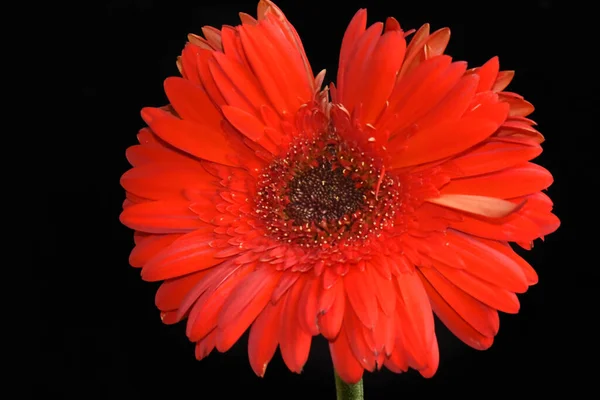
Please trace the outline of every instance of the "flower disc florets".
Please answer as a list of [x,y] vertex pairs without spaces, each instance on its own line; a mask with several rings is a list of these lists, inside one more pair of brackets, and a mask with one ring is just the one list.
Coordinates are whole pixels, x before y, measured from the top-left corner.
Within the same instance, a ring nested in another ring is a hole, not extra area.
[[345,245],[367,239],[370,234],[378,235],[382,230],[393,226],[398,200],[399,183],[386,173],[380,160],[361,151],[356,144],[348,143],[331,130],[313,139],[300,139],[293,142],[285,155],[274,160],[259,176],[258,197],[255,210],[265,223],[268,234],[282,241],[310,247],[314,246],[327,247],[334,245]]

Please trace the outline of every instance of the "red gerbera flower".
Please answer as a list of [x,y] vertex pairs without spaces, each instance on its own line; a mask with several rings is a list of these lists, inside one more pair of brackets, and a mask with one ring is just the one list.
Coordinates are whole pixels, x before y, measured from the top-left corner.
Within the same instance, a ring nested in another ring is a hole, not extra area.
[[384,367],[399,373],[412,367],[428,378],[435,373],[439,359],[433,311],[460,340],[477,349],[488,349],[499,329],[498,311],[515,314],[519,309],[517,295],[538,281],[535,271],[510,248],[509,241],[530,249],[532,241],[556,230],[560,221],[551,213],[552,201],[540,192],[552,183],[551,173],[530,161],[541,153],[542,136],[527,117],[534,107],[517,94],[504,92],[514,73],[500,70],[497,57],[473,70],[443,54],[450,35],[448,28],[430,34],[429,25],[422,26],[405,45],[407,35],[393,17],[366,27],[366,10],[360,10],[351,21],[342,43],[337,85],[321,90],[325,71],[314,76],[296,31],[273,2],[260,1],[257,19],[241,13],[241,26],[203,27],[204,38],[192,34],[177,64],[183,77],[168,78],[164,84],[170,106],[144,109],[141,114],[148,126],[138,134],[140,144],[126,150],[132,168],[120,180],[128,195],[120,221],[135,231],[135,246],[130,259],[146,281],[164,281],[155,296],[164,323],[171,324],[187,318],[187,337],[196,344],[196,355],[199,360],[215,349],[226,352],[249,327],[249,360],[254,371],[261,377],[278,346],[289,370],[300,372],[308,357],[312,337],[321,334],[329,341],[334,367],[344,382],[358,382],[364,371]]

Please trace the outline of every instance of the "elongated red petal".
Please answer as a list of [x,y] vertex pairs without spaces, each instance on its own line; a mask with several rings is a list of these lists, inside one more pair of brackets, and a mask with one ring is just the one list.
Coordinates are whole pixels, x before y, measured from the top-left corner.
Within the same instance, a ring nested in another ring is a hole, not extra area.
[[198,163],[180,163],[159,162],[148,164],[131,169],[122,176],[121,183],[124,189],[138,196],[154,200],[177,199],[184,199],[184,189],[193,190],[210,194],[215,192],[217,187],[214,178]]
[[373,329],[377,323],[378,309],[377,299],[375,293],[375,289],[367,272],[363,272],[356,268],[352,268],[344,278],[345,289],[350,304],[361,322],[367,327]]
[[363,101],[363,121],[366,123],[374,123],[384,107],[387,100],[391,94],[395,84],[397,75],[403,61],[406,44],[402,32],[393,30],[384,33],[373,50],[373,54],[366,64],[363,73],[365,74],[364,78],[358,80],[356,84],[361,85],[359,96]]
[[493,337],[483,335],[476,330],[457,314],[439,294],[425,278],[423,284],[431,303],[432,308],[441,321],[461,340],[468,345],[478,350],[484,350],[490,348],[493,342]]
[[495,82],[498,75],[499,69],[499,61],[498,57],[493,57],[482,66],[474,71],[480,78],[478,87],[476,92],[482,92],[491,90]]
[[344,318],[344,325],[342,330],[345,331],[352,352],[361,365],[364,369],[373,372],[376,366],[376,353],[377,349],[372,348],[369,344],[371,340],[367,341],[367,336],[371,339],[371,334],[372,330],[365,327],[356,315],[355,311],[350,307],[346,307],[346,312]]
[[132,266],[138,268],[142,267],[159,252],[168,246],[183,235],[181,234],[170,234],[160,235],[147,235],[136,241],[136,245],[130,254],[129,261]]
[[476,238],[457,232],[449,230],[447,236],[448,242],[462,257],[464,264],[464,269],[471,274],[489,282],[514,292],[520,293],[526,291],[528,287],[527,279],[522,269],[513,259],[498,251],[486,245]]
[[499,317],[496,311],[467,294],[446,279],[433,268],[423,268],[419,271],[429,282],[446,302],[468,323],[485,336],[495,336],[499,328]]
[[378,273],[374,269],[372,266],[368,265],[365,272],[370,275],[369,277],[373,282],[373,288],[379,304],[383,313],[389,316],[395,315],[394,314],[396,303],[396,296],[394,284],[391,275],[387,278],[383,277]]
[[218,321],[217,343],[216,344],[217,349],[222,352],[226,351],[235,343],[267,305],[279,276],[279,274],[266,268],[259,268],[248,276],[246,280],[240,284],[228,298],[219,314]]
[[354,51],[358,41],[362,36],[366,29],[367,13],[365,9],[360,9],[354,16],[348,26],[343,38],[340,52],[338,73],[337,78],[338,85],[337,90],[337,100],[344,99],[346,68],[347,70],[351,54]]
[[307,333],[314,336],[319,334],[318,316],[319,312],[319,298],[320,284],[318,278],[308,280],[298,300],[297,307],[298,321],[300,325],[305,331]]
[[482,105],[475,111],[457,121],[442,122],[438,125],[427,130],[418,132],[406,141],[406,150],[393,160],[391,167],[396,168],[420,164],[456,154],[482,141],[493,133],[507,117],[508,106],[504,103],[489,103]]
[[542,152],[542,148],[536,143],[510,143],[499,141],[490,140],[483,143],[470,151],[451,160],[444,166],[444,171],[452,178],[466,177],[485,174],[498,171],[521,164],[536,157]]
[[466,270],[449,267],[444,265],[436,264],[435,269],[451,282],[458,287],[475,298],[495,309],[508,313],[518,313],[520,305],[516,295],[508,290],[495,285],[479,278],[471,274]]
[[192,121],[213,127],[218,128],[223,118],[221,114],[212,101],[202,86],[189,80],[177,77],[168,77],[164,83],[165,91],[171,104],[179,116],[183,119]]
[[433,315],[429,299],[421,281],[415,272],[403,274],[397,277],[397,281],[400,294],[399,299],[400,303],[397,307],[399,318],[400,316],[399,324],[402,330],[404,338],[409,341],[405,344],[409,346],[409,350],[417,363],[422,363],[426,364],[427,355],[434,339],[434,324]]
[[[422,118],[426,121],[429,113],[440,113],[436,108],[445,98],[453,94],[453,88],[460,82],[466,68],[466,63],[458,62],[452,64],[449,56],[439,56],[426,62],[414,72],[415,76],[403,84],[398,84],[390,99],[389,116],[393,113],[395,123],[384,124],[383,121],[378,123],[378,127],[391,130],[391,137],[399,135],[406,129],[415,125],[423,126],[424,131],[427,127],[427,122],[421,123]],[[460,102],[451,105],[445,104],[444,109],[449,111],[456,107],[465,111],[466,105],[462,106]],[[463,96],[470,100],[468,96],[470,92],[461,87]],[[437,122],[446,120],[438,117]]]
[[219,314],[231,294],[236,287],[241,284],[251,271],[251,268],[240,268],[230,275],[222,282],[203,293],[198,299],[189,312],[186,334],[191,341],[197,341],[202,339],[216,328]]
[[195,356],[197,360],[201,360],[208,356],[214,349],[216,344],[216,329],[209,334],[201,340],[196,343]]
[[514,198],[538,192],[550,186],[553,181],[552,175],[544,168],[532,163],[528,163],[512,168],[505,169],[501,171],[469,178],[453,180],[441,190],[441,194],[459,194],[495,197],[503,199]]
[[341,280],[330,289],[326,289],[326,293],[329,294],[331,301],[329,308],[321,314],[319,315],[318,320],[319,330],[324,337],[330,340],[334,340],[339,334],[342,324],[345,311],[346,303],[344,283]]
[[297,283],[286,295],[285,304],[281,314],[279,337],[280,348],[282,357],[285,363],[292,372],[301,373],[302,369],[308,358],[311,342],[311,335],[304,330],[298,322],[298,303],[306,282],[306,278],[301,281]]
[[178,309],[188,292],[206,275],[206,271],[200,271],[195,273],[181,277],[168,280],[162,283],[155,295],[155,303],[158,309],[164,311],[172,311]]
[[453,209],[481,216],[493,218],[502,218],[507,216],[518,210],[523,205],[513,203],[509,201],[493,197],[464,194],[443,194],[442,196],[428,200],[429,202],[444,206]]
[[214,240],[214,234],[210,232],[195,231],[181,237],[172,243],[171,245],[160,252],[145,265],[142,270],[142,279],[149,281],[155,281],[182,276],[190,273],[207,269],[212,267],[222,262],[222,259],[215,257],[216,250],[211,245],[212,240]]
[[279,340],[279,332],[277,328],[277,324],[280,318],[281,311],[285,302],[281,301],[275,305],[269,303],[260,314],[252,325],[248,341],[249,360],[253,371],[259,376],[263,377],[266,371],[267,366],[275,353]]
[[195,213],[190,210],[190,203],[186,200],[161,200],[137,204],[127,208],[121,213],[120,218],[122,223],[132,229],[150,233],[186,233],[206,226]]
[[142,112],[142,116],[146,122],[158,136],[175,147],[187,153],[196,157],[226,165],[234,166],[237,164],[231,159],[235,152],[235,148],[231,146],[226,136],[221,130],[207,124],[196,123],[189,120],[181,120],[159,109],[145,108]]
[[329,346],[335,370],[342,380],[348,383],[356,383],[361,380],[364,372],[363,368],[353,354],[348,341],[346,333],[342,330],[335,340],[329,342]]

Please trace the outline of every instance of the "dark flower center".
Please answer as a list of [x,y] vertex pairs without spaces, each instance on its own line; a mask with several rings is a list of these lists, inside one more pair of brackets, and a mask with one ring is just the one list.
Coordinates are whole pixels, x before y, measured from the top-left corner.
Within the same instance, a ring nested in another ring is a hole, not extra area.
[[336,221],[357,211],[364,203],[364,188],[359,188],[356,183],[348,174],[344,174],[345,169],[338,166],[335,168],[328,159],[316,167],[307,170],[300,173],[288,183],[288,192],[289,202],[284,210],[288,216],[299,224],[314,223],[321,223],[321,221]]
[[330,247],[368,239],[371,234],[377,235],[383,230],[393,227],[398,200],[399,182],[384,171],[381,161],[362,152],[354,145],[343,140],[330,132],[314,139],[297,140],[290,148],[286,155],[273,161],[259,176],[255,206],[255,212],[266,226],[266,234],[279,240],[304,246]]

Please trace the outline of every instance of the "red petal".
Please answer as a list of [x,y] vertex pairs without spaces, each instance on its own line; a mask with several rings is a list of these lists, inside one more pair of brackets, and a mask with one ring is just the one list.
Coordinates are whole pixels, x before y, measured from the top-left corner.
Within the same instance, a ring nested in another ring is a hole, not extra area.
[[[432,107],[429,111],[420,118],[415,121],[420,130],[426,130],[434,127],[441,121],[457,121],[463,116],[472,102],[475,95],[479,77],[475,75],[461,77],[456,83],[439,102]],[[451,72],[456,73],[456,68]],[[450,78],[454,78],[451,74]]]
[[424,50],[426,58],[427,59],[443,54],[449,42],[450,36],[450,28],[441,28],[430,35],[426,42],[424,46]]
[[354,355],[364,369],[371,372],[375,370],[376,364],[376,349],[372,349],[365,337],[369,336],[372,331],[363,325],[354,312],[351,307],[347,307],[344,319],[344,326],[342,330],[346,333],[347,338]]
[[431,305],[435,313],[451,332],[466,344],[478,350],[484,350],[490,348],[493,342],[493,337],[486,337],[477,331],[456,313],[431,285],[424,277],[423,280],[423,285],[431,301]]
[[502,287],[513,292],[520,293],[525,292],[528,287],[527,280],[520,266],[511,259],[502,253],[487,246],[474,237],[451,230],[447,231],[448,245],[454,248],[461,256],[464,262],[464,269],[471,274],[498,286]]
[[149,281],[157,281],[182,276],[194,272],[210,268],[224,261],[213,256],[218,250],[211,247],[210,243],[215,239],[213,232],[196,231],[183,236],[172,243],[169,247],[164,249],[148,262],[142,269],[142,279]]
[[407,78],[408,74],[427,61],[443,54],[450,38],[450,30],[446,28],[439,29],[429,36],[429,24],[424,24],[419,30],[412,39],[411,44],[412,45],[414,41],[415,46],[411,48],[410,54],[407,54],[403,67],[399,77],[399,81]]
[[505,103],[488,103],[481,105],[473,111],[458,121],[443,121],[434,127],[418,132],[406,140],[406,150],[392,161],[392,168],[396,168],[425,163],[456,154],[482,141],[491,135],[506,118],[508,108]]
[[216,341],[216,330],[215,330],[201,340],[196,343],[195,356],[197,360],[201,360],[210,354],[215,347]]
[[397,300],[396,299],[396,294],[394,284],[391,275],[386,279],[372,269],[374,269],[371,265],[367,265],[366,272],[370,275],[370,279],[372,279],[376,296],[382,311],[388,316],[394,315],[395,308]]
[[[258,7],[258,16],[261,21],[266,18],[273,17],[269,19],[278,27],[282,34],[288,42],[286,46],[295,50],[300,57],[305,72],[304,72],[309,80],[312,75],[312,71],[298,33],[290,22],[286,18],[283,12],[270,0],[260,0]],[[260,5],[266,5],[263,7]]]
[[183,233],[192,231],[206,226],[206,224],[199,219],[197,214],[191,211],[189,201],[185,200],[162,200],[136,204],[127,208],[121,213],[120,218],[121,223],[132,229],[150,233]]
[[251,327],[248,342],[248,346],[249,358],[252,369],[258,376],[263,377],[266,371],[267,366],[274,355],[278,344],[280,313],[285,302],[281,302],[276,305],[268,304],[258,317]]
[[183,235],[181,234],[168,234],[166,235],[151,235],[145,236],[137,241],[135,246],[130,255],[129,261],[132,266],[137,268],[142,267],[153,257],[159,252],[168,246]]
[[420,61],[417,57],[423,53],[423,47],[430,35],[430,26],[427,22],[419,28],[412,38],[406,50],[406,54],[404,62],[402,69],[399,74],[398,78],[399,82],[407,73],[411,71],[417,66]]
[[392,353],[389,356],[385,361],[384,364],[391,372],[398,373],[407,372],[408,368],[409,368],[407,355],[404,347],[403,340],[401,335],[394,336],[395,341]]
[[177,113],[182,119],[196,122],[213,127],[218,128],[224,117],[215,106],[202,86],[185,79],[177,77],[168,77],[164,83],[164,88],[167,96],[171,104]]
[[217,348],[220,352],[225,352],[237,341],[265,307],[269,301],[280,274],[273,271],[269,268],[259,268],[247,277],[247,279],[234,290],[224,305],[219,315],[218,321]]
[[319,315],[318,320],[319,329],[322,335],[329,340],[333,340],[337,337],[342,325],[346,303],[343,280],[339,280],[334,286],[329,289],[324,289],[327,293],[331,293],[333,299],[330,307],[324,313]]
[[[230,54],[214,54],[214,58],[218,64],[218,69],[211,68],[213,76],[223,95],[227,99],[228,105],[240,108],[249,113],[255,113],[260,105],[265,105],[269,103],[263,92],[257,79],[253,76],[249,67],[245,64],[246,60],[242,59],[243,63],[235,60],[237,54],[232,55]],[[239,34],[235,38],[239,41]]]
[[302,369],[308,358],[311,342],[311,335],[304,331],[298,321],[298,307],[299,299],[306,281],[303,277],[301,280],[297,282],[291,290],[287,292],[285,300],[285,305],[280,317],[281,318],[279,334],[279,339],[281,354],[284,361],[287,366],[292,372],[301,373]]
[[[429,113],[436,110],[436,106],[448,95],[452,93],[452,89],[459,83],[466,69],[466,63],[462,62],[452,63],[449,56],[441,56],[425,62],[409,76],[398,85],[390,99],[390,105],[387,112],[394,114],[394,123],[384,123],[384,119],[377,124],[378,128],[391,130],[391,137],[401,134],[404,129],[409,128],[415,124],[422,130],[420,120]],[[448,106],[453,109],[454,104]],[[445,121],[440,119],[435,122]]]
[[217,288],[233,275],[237,273],[244,273],[245,270],[254,268],[252,264],[237,264],[231,259],[223,262],[216,268],[210,269],[202,280],[187,293],[179,307],[179,312],[180,317],[183,317],[202,295],[208,290],[212,290]]
[[239,28],[241,40],[245,53],[255,75],[260,82],[263,89],[275,108],[282,116],[287,112],[295,112],[301,104],[308,102],[312,97],[311,89],[314,77],[308,75],[301,55],[297,53],[297,48],[291,47],[280,24],[273,17],[268,17],[255,26],[245,25]]
[[[220,60],[227,60],[226,62],[235,65],[235,69],[242,67],[249,78],[250,79],[255,81],[253,78],[248,76],[250,71],[245,55],[244,55],[238,30],[234,27],[228,26],[223,26],[221,33],[225,57],[223,53],[214,52],[213,55],[214,59],[217,60],[225,72],[230,76],[232,75],[228,72],[229,68],[221,65]],[[257,23],[253,23],[250,25],[254,25]],[[258,87],[258,82],[256,82],[256,83]]]
[[433,268],[421,268],[420,272],[429,282],[446,302],[468,323],[474,328],[485,336],[495,336],[499,328],[499,319],[497,311],[491,308],[467,294],[460,289],[445,278]]
[[249,139],[259,144],[272,154],[278,154],[278,148],[265,136],[265,126],[262,121],[253,115],[235,107],[223,106],[222,111],[229,122],[241,133]]
[[362,271],[358,268],[350,268],[350,270],[344,278],[345,290],[350,304],[356,313],[361,322],[367,327],[372,329],[376,326],[378,313],[377,297],[375,295],[375,289],[372,282],[366,272]]
[[298,301],[297,308],[298,317],[300,325],[306,332],[314,336],[319,334],[318,318],[319,308],[319,299],[320,283],[317,277],[313,279],[309,279],[302,292]]
[[478,278],[464,270],[436,264],[435,269],[455,285],[475,298],[491,307],[503,312],[514,314],[518,312],[520,307],[519,301],[517,297],[514,293]]
[[457,210],[473,214],[491,218],[503,218],[519,210],[524,204],[516,204],[512,202],[498,198],[472,195],[454,194],[444,194],[439,197],[426,200],[429,202]]
[[183,195],[184,189],[192,189],[196,191],[203,191],[208,193],[216,191],[214,177],[207,173],[199,163],[187,162],[185,163],[162,162],[158,163],[147,164],[137,167],[131,169],[124,174],[121,179],[121,184],[125,190],[141,197],[154,200],[173,199],[182,199]]
[[529,263],[528,263],[513,250],[509,244],[505,242],[503,243],[496,241],[479,238],[479,242],[480,241],[484,243],[488,246],[500,252],[508,257],[520,266],[527,279],[529,285],[535,285],[538,281],[538,276],[536,272]]
[[389,260],[387,256],[379,256],[375,254],[370,264],[380,275],[386,279],[390,279],[392,274],[391,269],[391,265],[390,267],[391,260]]
[[190,162],[197,162],[195,160],[184,153],[179,152],[165,143],[154,135],[149,128],[144,128],[141,132],[147,133],[152,140],[148,142],[142,141],[142,145],[136,145],[129,147],[126,151],[126,157],[130,164],[135,167],[150,163],[165,162],[172,162],[177,163],[181,162],[185,163]]
[[216,50],[222,51],[222,47],[221,34],[220,30],[210,26],[205,26],[201,28],[204,35],[208,43]]
[[241,108],[250,112],[255,112],[256,108],[243,94],[240,89],[235,84],[232,80],[232,77],[228,76],[221,66],[217,63],[216,58],[224,55],[216,53],[213,55],[214,59],[209,59],[208,62],[209,70],[217,87],[225,100],[226,104]]
[[155,303],[158,309],[162,311],[173,311],[178,309],[187,293],[205,276],[207,271],[200,271],[195,273],[182,277],[167,280],[161,284],[155,295]]
[[236,153],[234,147],[232,147],[224,132],[217,128],[212,126],[179,119],[159,109],[154,108],[144,108],[142,111],[142,116],[145,121],[159,137],[175,147],[191,155],[207,160],[230,166],[235,166],[231,156]]
[[494,140],[483,143],[477,147],[472,149],[466,153],[451,160],[443,167],[445,172],[451,178],[458,178],[484,174],[497,171],[517,165],[530,160],[542,153],[542,147],[535,143],[522,144],[497,141]]
[[345,76],[350,58],[359,40],[362,36],[366,29],[367,15],[367,11],[364,9],[359,9],[349,24],[343,37],[340,53],[338,72],[337,79],[338,85],[336,98],[339,100],[344,98],[345,82]]
[[384,32],[393,31],[397,31],[401,32],[404,36],[405,37],[410,32],[405,33],[403,32],[399,23],[394,17],[387,17],[385,23]]
[[378,329],[383,331],[383,346],[384,353],[387,357],[391,356],[391,355],[395,348],[396,336],[396,327],[395,323],[396,319],[396,313],[388,317],[384,314],[379,316],[378,321]]
[[440,190],[441,195],[452,194],[461,194],[494,197],[505,199],[523,196],[537,192],[547,188],[553,183],[553,177],[547,170],[540,166],[532,163],[527,163],[515,167],[492,173],[461,179],[457,179],[453,180]]
[[[552,232],[558,228],[560,221],[551,212],[552,204],[540,203],[536,199],[544,194],[538,193],[522,198],[512,199],[511,201],[516,204],[526,203],[520,209],[506,218],[498,219],[489,219],[457,213],[448,218],[448,222],[449,226],[462,232],[481,237],[500,241],[523,242],[530,242],[536,239]],[[448,209],[449,213],[454,211]]]
[[498,57],[493,57],[483,65],[475,70],[475,73],[480,76],[479,84],[476,92],[482,92],[491,90],[493,85],[495,82],[498,75],[499,69],[499,61]]
[[522,96],[507,92],[499,92],[499,99],[506,102],[510,105],[510,109],[509,116],[513,117],[516,116],[525,117],[532,113],[535,109],[533,105],[529,102],[523,99]]
[[358,95],[359,100],[363,105],[363,122],[368,123],[374,123],[385,105],[385,103],[391,94],[396,82],[397,74],[403,62],[406,43],[402,32],[398,31],[387,31],[379,40],[364,70],[362,79],[358,80],[355,84],[360,86],[360,91]]
[[430,378],[434,376],[439,366],[439,349],[437,339],[434,332],[434,336],[431,348],[428,355],[427,366],[418,372],[425,378]]
[[513,71],[500,71],[492,88],[493,92],[500,92],[506,88],[510,83],[514,77],[515,72]]
[[431,346],[434,334],[434,322],[433,315],[429,300],[420,279],[416,273],[412,272],[410,273],[405,273],[397,277],[397,281],[400,292],[399,299],[400,303],[397,307],[398,315],[400,318],[399,325],[405,339],[407,348],[418,363],[426,363],[426,358]]
[[278,283],[275,288],[272,295],[271,302],[275,305],[280,299],[289,289],[300,277],[303,274],[299,272],[284,271]]
[[[370,26],[361,36],[350,53],[346,69],[343,75],[344,82],[338,81],[338,99],[351,114],[360,100],[360,88],[358,83],[364,78],[363,73],[366,69],[371,56],[377,44],[383,29],[383,24],[379,22]],[[339,91],[340,87],[344,90]]]
[[253,270],[250,268],[240,268],[230,275],[222,282],[202,294],[191,309],[189,313],[186,334],[191,341],[195,341],[200,340],[216,328],[219,314],[224,304],[228,299],[233,291],[248,275]]
[[361,380],[364,371],[362,366],[354,356],[350,347],[345,331],[343,329],[335,340],[330,342],[329,346],[335,370],[342,380],[347,383],[354,384]]
[[188,42],[185,46],[181,56],[178,60],[178,64],[180,64],[180,71],[185,79],[192,81],[193,83],[200,84],[200,77],[198,71],[198,63],[197,54],[200,50],[199,46]]
[[198,67],[197,69],[204,89],[207,93],[209,97],[217,107],[223,106],[226,102],[221,93],[214,80],[210,70],[209,63],[214,60],[214,51],[200,50],[196,52],[196,58]]
[[164,312],[160,312],[160,317],[162,322],[166,325],[172,325],[177,323],[181,321],[181,318],[178,317],[178,312],[176,311],[162,311]]
[[[256,25],[258,22],[255,18],[250,15],[246,13],[240,12],[239,15],[242,24]],[[259,1],[259,6],[262,2]]]

